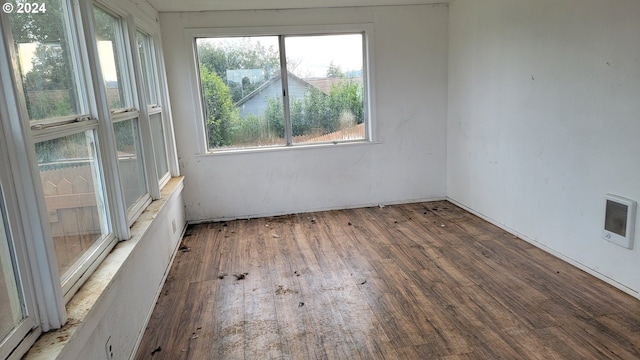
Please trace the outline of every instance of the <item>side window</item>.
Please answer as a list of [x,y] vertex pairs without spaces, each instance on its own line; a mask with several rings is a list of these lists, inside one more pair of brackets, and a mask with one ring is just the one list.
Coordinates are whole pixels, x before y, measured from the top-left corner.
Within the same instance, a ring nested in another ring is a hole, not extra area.
[[64,292],[69,292],[97,258],[99,253],[114,241],[108,217],[108,204],[106,200],[103,174],[98,163],[99,152],[96,137],[98,122],[90,119],[86,83],[79,61],[80,57],[78,38],[71,23],[73,18],[70,4],[63,0],[49,0],[46,5],[47,12],[36,14],[22,14],[14,13],[10,15],[12,34],[23,91],[23,95],[30,121],[38,166],[59,273]]
[[126,50],[125,29],[122,18],[111,14],[98,6],[94,6],[94,13],[99,57],[102,74],[105,84],[108,106],[111,113],[111,119],[115,136],[119,169],[120,173],[120,180],[123,185],[125,201],[129,213],[136,213],[140,206],[148,196],[145,167],[143,156],[139,122],[139,112],[135,106],[133,92],[133,84],[128,65],[128,55]]
[[170,180],[170,165],[177,170],[168,99],[160,68],[163,64],[154,46],[153,37],[135,28],[135,23],[153,31],[159,28],[158,24],[136,18],[135,3],[120,2],[121,17],[108,2],[94,3],[90,0],[41,0],[34,12],[34,3],[15,0],[0,17],[0,74],[0,254],[0,359],[21,357],[43,332],[59,327],[66,321],[65,306],[118,241],[131,235],[131,225],[151,201],[151,195],[160,196],[159,188]]
[[2,184],[0,182],[0,305],[0,340],[0,358],[7,358],[12,351],[28,333],[38,326],[34,313],[33,299],[25,292],[24,282],[20,275],[20,267],[17,258],[16,246],[12,235],[3,194]]
[[144,86],[146,103],[149,116],[156,170],[158,180],[161,184],[170,177],[167,152],[166,147],[166,134],[164,120],[164,110],[161,103],[159,93],[159,83],[157,71],[157,62],[155,56],[154,46],[152,37],[138,30],[136,34],[137,45],[139,53]]
[[81,116],[87,113],[84,96],[84,90],[85,86],[77,60],[78,56],[77,39],[71,29],[68,3],[64,0],[48,0],[45,13],[31,14],[14,12],[10,14],[11,27],[20,74],[22,78],[22,87],[29,116],[32,123],[37,123],[41,120],[72,116]]

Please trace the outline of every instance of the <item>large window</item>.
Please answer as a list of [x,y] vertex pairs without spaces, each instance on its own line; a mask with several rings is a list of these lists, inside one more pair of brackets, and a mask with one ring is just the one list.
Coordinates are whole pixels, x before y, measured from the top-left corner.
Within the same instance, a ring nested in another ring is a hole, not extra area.
[[364,32],[315,35],[237,36],[227,37],[195,37],[200,87],[208,150],[270,146],[340,142],[366,139],[367,113],[366,104]]
[[[162,64],[152,41],[159,25],[126,12],[127,3],[113,10],[109,1],[96,4],[91,0],[41,0],[38,13],[11,11],[0,12],[0,143],[0,359],[20,358],[42,331],[59,327],[66,321],[65,306],[118,241],[129,239],[131,225],[151,201],[151,189],[155,198],[160,196],[160,187],[168,182],[171,168],[176,169],[167,93],[159,81]],[[15,0],[16,9],[24,0]]]
[[108,218],[109,209],[105,194],[104,182],[98,159],[100,154],[95,134],[100,124],[90,112],[86,77],[81,65],[78,36],[72,23],[73,9],[66,0],[47,0],[45,13],[31,14],[12,13],[10,17],[13,41],[20,75],[24,101],[31,126],[40,178],[44,196],[58,271],[64,292],[69,296],[77,289],[89,268],[116,239],[112,233]]

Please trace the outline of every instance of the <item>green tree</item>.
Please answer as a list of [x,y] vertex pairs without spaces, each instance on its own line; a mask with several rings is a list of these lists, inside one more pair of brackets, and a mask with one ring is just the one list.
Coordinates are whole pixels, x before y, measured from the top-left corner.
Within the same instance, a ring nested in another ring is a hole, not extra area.
[[284,120],[284,115],[282,99],[278,97],[271,97],[267,99],[267,108],[264,115],[266,123],[273,128],[278,137],[283,138],[285,135],[283,118]]
[[60,0],[44,0],[39,3],[45,4],[47,12],[35,14],[23,13],[13,13],[9,16],[15,45],[19,50],[20,44],[38,44],[32,59],[32,67],[28,73],[22,73],[23,89],[28,112],[31,119],[39,119],[63,116],[75,114],[78,106],[73,73],[70,68],[69,51],[66,35],[66,22]]
[[331,117],[337,119],[340,124],[340,119],[349,118],[353,119],[353,125],[362,123],[364,120],[364,110],[363,90],[362,86],[352,81],[345,81],[331,87],[328,101],[329,105],[328,106],[331,112]]
[[[216,73],[230,89],[234,103],[254,90],[279,73],[279,54],[278,49],[261,45],[260,43],[249,38],[243,38],[241,39],[234,39],[221,43],[214,43],[202,41],[198,43],[198,59],[200,67],[206,67],[208,70]],[[260,69],[264,72],[261,80],[252,82],[247,78],[237,82],[227,78],[227,70],[236,70],[238,69]]]
[[329,67],[328,66],[326,77],[329,78],[343,78],[345,77],[344,73],[339,65],[335,65],[331,60]]
[[[325,134],[334,132],[344,127],[348,127],[364,122],[363,99],[363,89],[358,83],[347,81],[336,85],[332,85],[329,96],[313,87],[307,89],[303,98],[290,98],[289,102],[292,131],[292,136],[299,136],[315,134]],[[284,130],[283,119],[284,115],[281,97],[273,97],[268,99],[268,105],[265,114],[266,121],[273,124],[278,124],[277,130],[279,136],[284,137]]]
[[325,93],[314,87],[309,87],[306,92],[304,98],[304,111],[305,121],[308,125],[309,132],[319,132],[325,134],[337,130],[337,119],[334,120],[331,116],[331,112],[328,106],[327,97]]
[[310,128],[309,124],[306,120],[305,113],[304,101],[302,99],[290,98],[290,116],[292,127],[292,136],[298,136],[306,134],[310,132]]
[[234,106],[229,89],[219,76],[205,67],[201,67],[200,72],[201,83],[205,109],[204,110],[205,114],[209,147],[220,147],[232,145],[233,142],[232,133],[233,126],[240,121],[239,112]]

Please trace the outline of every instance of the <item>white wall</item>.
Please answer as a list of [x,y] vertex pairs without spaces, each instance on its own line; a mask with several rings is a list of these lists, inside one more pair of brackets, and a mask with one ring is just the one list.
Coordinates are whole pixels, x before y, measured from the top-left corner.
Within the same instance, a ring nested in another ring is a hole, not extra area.
[[640,240],[636,232],[634,250],[628,250],[601,239],[604,208],[604,195],[609,192],[640,201],[640,3],[635,0],[602,1],[598,0],[453,0],[450,5],[447,192],[451,199],[512,230],[633,294],[640,290]]
[[[116,254],[121,246],[133,246],[126,261],[121,267],[103,296],[102,300],[90,316],[85,319],[84,328],[74,340],[72,346],[67,346],[64,358],[73,359],[105,359],[105,342],[110,336],[114,351],[114,359],[134,358],[138,343],[146,327],[148,319],[156,304],[157,296],[160,292],[181,238],[186,221],[181,190],[177,190],[157,214],[151,212],[143,213],[139,221],[146,221],[146,217],[154,219],[148,229],[136,245],[129,245],[126,241],[119,244],[111,255]],[[174,232],[172,221],[177,225]],[[132,229],[135,237],[136,225]]]
[[181,238],[186,222],[182,192],[184,187],[181,178],[173,178],[163,189],[163,200],[153,201],[133,225],[131,239],[118,243],[83,286],[67,305],[68,323],[60,329],[43,334],[25,357],[29,360],[50,359],[105,359],[106,353],[105,345],[108,338],[113,347],[114,359],[124,359],[133,358],[135,350],[142,335],[160,292]]
[[[442,198],[446,191],[446,130],[448,9],[446,5],[422,5],[360,8],[182,13],[160,13],[160,19],[181,171],[185,178],[185,197],[188,220],[193,221],[301,212],[372,204]],[[248,26],[336,24],[342,23],[372,23],[374,28],[375,100],[377,144],[371,144],[256,152],[228,155],[198,155],[196,127],[202,116],[194,112],[192,99],[199,96],[190,80],[187,57],[193,54],[191,44],[185,41],[184,28]]]

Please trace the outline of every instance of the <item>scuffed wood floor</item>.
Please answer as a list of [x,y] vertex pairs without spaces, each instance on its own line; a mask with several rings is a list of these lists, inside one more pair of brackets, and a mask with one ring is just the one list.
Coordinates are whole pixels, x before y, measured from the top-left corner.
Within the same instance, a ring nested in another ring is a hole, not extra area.
[[189,227],[137,353],[136,359],[634,359],[640,358],[640,301],[569,265],[447,202],[425,203],[336,211],[196,225]]

